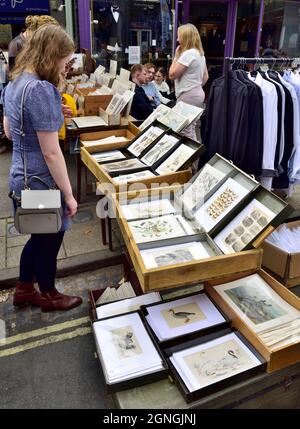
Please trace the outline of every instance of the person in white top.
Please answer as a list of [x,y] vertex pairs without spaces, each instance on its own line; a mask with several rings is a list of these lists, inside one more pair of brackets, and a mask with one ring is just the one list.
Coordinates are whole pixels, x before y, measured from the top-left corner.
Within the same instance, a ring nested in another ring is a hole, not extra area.
[[167,104],[170,102],[170,98],[167,97],[170,95],[170,90],[169,86],[166,82],[165,80],[167,76],[165,69],[163,67],[159,67],[161,68],[158,68],[154,76],[154,80],[153,82],[155,86],[159,92],[160,96],[160,99],[163,104]]
[[[209,78],[204,53],[200,36],[196,27],[191,24],[186,24],[178,27],[178,39],[179,45],[176,50],[174,59],[169,70],[169,78],[175,81],[175,93],[177,98],[177,102],[180,101],[199,107],[203,105],[205,95],[202,88]],[[196,140],[196,120],[184,130],[181,133],[192,139]]]

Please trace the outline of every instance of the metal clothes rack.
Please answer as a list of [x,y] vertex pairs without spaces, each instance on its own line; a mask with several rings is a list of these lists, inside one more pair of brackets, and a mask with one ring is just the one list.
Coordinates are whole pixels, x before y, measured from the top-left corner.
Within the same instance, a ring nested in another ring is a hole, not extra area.
[[273,66],[278,65],[285,66],[285,67],[289,66],[296,67],[300,65],[300,58],[262,58],[258,57],[256,58],[241,58],[243,57],[236,58],[230,57],[226,57],[224,63],[224,119],[223,149],[223,153],[227,155],[228,139],[228,120],[227,122],[228,114],[228,104],[229,82],[229,72],[232,65],[237,64],[243,66],[247,64],[262,65],[268,64]]

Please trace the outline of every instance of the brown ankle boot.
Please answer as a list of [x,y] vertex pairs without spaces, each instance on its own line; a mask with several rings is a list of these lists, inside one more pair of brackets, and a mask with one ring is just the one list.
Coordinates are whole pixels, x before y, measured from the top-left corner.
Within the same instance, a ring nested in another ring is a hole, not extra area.
[[19,281],[18,280],[17,285],[15,292],[13,296],[13,305],[19,307],[24,307],[31,304],[33,305],[40,306],[43,299],[41,295],[34,287],[33,282],[25,283]]
[[64,295],[55,289],[47,293],[41,293],[43,300],[41,307],[42,311],[45,312],[60,310],[61,311],[68,310],[78,306],[82,303],[82,297]]

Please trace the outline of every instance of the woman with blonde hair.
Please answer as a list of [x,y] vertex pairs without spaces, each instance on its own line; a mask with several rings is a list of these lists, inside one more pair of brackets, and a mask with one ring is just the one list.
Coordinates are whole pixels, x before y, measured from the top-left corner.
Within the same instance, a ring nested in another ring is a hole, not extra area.
[[[169,78],[175,80],[175,92],[177,100],[199,107],[203,105],[205,95],[202,88],[209,78],[204,53],[200,36],[196,27],[191,24],[186,24],[178,27],[178,39],[179,45],[176,50],[175,57],[169,71]],[[196,134],[196,124],[195,121],[185,129],[183,133],[187,136],[195,140],[197,139]]]
[[25,44],[34,31],[35,31],[41,26],[46,24],[50,24],[59,25],[58,21],[54,18],[48,15],[28,15],[25,20],[25,25],[26,31],[22,32],[10,42],[8,49],[9,63],[9,68],[11,71],[15,63],[15,59],[18,54],[23,48]]
[[[70,224],[70,219],[77,212],[77,203],[73,195],[64,157],[59,145],[58,132],[63,122],[61,98],[57,88],[60,83],[61,77],[65,70],[66,65],[71,59],[74,52],[74,43],[66,32],[59,26],[51,24],[44,25],[34,32],[17,58],[15,67],[11,74],[11,80],[3,92],[4,116],[4,127],[6,135],[13,143],[13,153],[9,184],[10,190],[18,200],[24,187],[24,167],[26,162],[28,185],[30,189],[38,190],[52,188],[59,188],[61,192],[64,211],[62,228],[58,233],[48,234],[32,234],[25,246],[21,255],[20,264],[20,274],[13,300],[14,305],[19,307],[30,304],[40,306],[42,311],[67,310],[81,304],[82,298],[64,295],[57,291],[55,287],[55,281],[57,257],[64,235]],[[21,99],[25,100],[22,107],[23,115],[24,133],[21,134]],[[41,294],[34,287],[34,279],[36,278]],[[14,199],[14,208],[16,208],[16,199]]]

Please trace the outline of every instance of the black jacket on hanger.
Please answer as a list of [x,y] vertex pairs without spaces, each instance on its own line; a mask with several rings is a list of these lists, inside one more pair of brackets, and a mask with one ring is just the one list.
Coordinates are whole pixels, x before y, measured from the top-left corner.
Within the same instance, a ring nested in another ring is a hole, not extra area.
[[[236,152],[235,158],[241,157],[240,165],[243,170],[248,173],[257,176],[261,175],[261,170],[263,155],[264,124],[263,109],[263,101],[261,88],[249,79],[246,72],[242,70],[236,70],[235,72],[236,78],[247,86],[248,94],[248,130],[247,139],[244,145],[240,145],[236,147],[237,154]],[[255,150],[255,157],[253,155]]]
[[[239,148],[243,152],[248,136],[248,121],[249,117],[248,92],[247,85],[239,81],[232,72],[229,72],[228,81],[228,100],[226,108],[227,118],[224,117],[224,87],[225,82],[224,77],[216,79],[212,84],[206,110],[206,128],[203,137],[203,141],[207,149],[207,157],[212,157],[216,152],[231,160],[239,167],[241,164],[241,159],[239,155]],[[226,144],[224,137],[225,121],[227,121],[227,133]],[[257,165],[257,161],[253,160],[253,165]],[[254,154],[257,149],[253,148]]]

